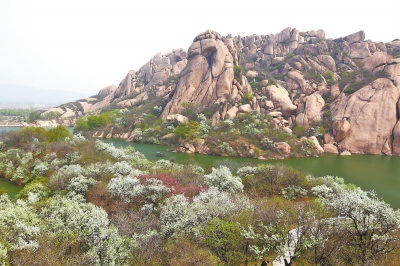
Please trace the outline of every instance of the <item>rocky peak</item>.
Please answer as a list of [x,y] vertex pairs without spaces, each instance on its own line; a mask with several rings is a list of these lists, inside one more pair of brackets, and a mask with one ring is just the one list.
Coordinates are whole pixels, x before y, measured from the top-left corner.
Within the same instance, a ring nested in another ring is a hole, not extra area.
[[[231,95],[234,77],[233,65],[234,63],[233,57],[229,49],[222,40],[220,34],[214,31],[208,30],[194,37],[194,41],[188,50],[188,62],[186,68],[181,72],[179,81],[177,85],[172,98],[165,108],[161,116],[163,119],[169,115],[178,113],[183,109],[182,104],[188,102],[199,104],[205,108],[210,107],[216,102],[225,102]],[[231,46],[231,52],[233,47]]]

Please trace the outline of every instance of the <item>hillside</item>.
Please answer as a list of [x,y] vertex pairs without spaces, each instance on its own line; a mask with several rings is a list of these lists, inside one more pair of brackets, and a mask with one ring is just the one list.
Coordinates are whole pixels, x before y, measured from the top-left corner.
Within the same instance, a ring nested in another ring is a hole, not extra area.
[[[108,125],[88,127],[98,131],[94,136],[122,137],[132,141],[162,142],[175,146],[181,151],[258,157],[289,156],[315,155],[324,152],[347,154],[355,153],[370,154],[400,155],[400,125],[398,121],[398,103],[400,96],[400,40],[384,43],[364,39],[366,34],[362,31],[334,40],[325,37],[324,30],[301,32],[293,28],[287,28],[276,34],[244,36],[224,36],[209,30],[196,36],[188,50],[178,49],[164,55],[157,54],[137,71],[130,70],[118,86],[112,85],[101,90],[98,94],[87,99],[69,103],[51,110],[62,113],[63,117],[99,113],[117,109],[122,110],[111,115]],[[151,118],[149,113],[161,118],[164,122]],[[236,138],[223,137],[228,131]]]

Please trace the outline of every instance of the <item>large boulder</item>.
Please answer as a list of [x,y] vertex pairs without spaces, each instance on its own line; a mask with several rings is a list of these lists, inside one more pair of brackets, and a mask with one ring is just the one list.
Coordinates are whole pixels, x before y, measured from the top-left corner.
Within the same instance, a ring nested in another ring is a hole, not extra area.
[[[392,148],[392,133],[397,121],[397,105],[400,95],[400,89],[393,84],[392,81],[386,78],[380,78],[350,95],[343,97],[339,97],[332,105],[331,110],[334,120],[342,120],[345,118],[350,125],[350,130],[348,130],[347,136],[343,139],[339,137],[334,125],[335,140],[339,142],[341,149],[350,151],[352,153],[381,154],[383,150],[388,154],[387,147]],[[386,141],[389,144],[385,145]]]
[[335,145],[331,144],[324,144],[324,145],[323,149],[325,153],[330,153],[337,154],[339,153],[338,149]]
[[231,119],[235,118],[237,114],[239,109],[237,108],[239,107],[234,106],[228,110],[225,115],[224,119]]
[[365,69],[371,72],[376,68],[382,66],[386,64],[391,60],[391,56],[385,53],[381,52],[376,52],[371,56],[366,59],[364,66]]
[[[397,59],[393,59],[393,62],[385,67],[384,70],[388,75],[391,79],[395,79],[395,78],[400,76],[400,58],[395,58]],[[399,86],[400,85],[398,82],[397,86]]]
[[171,101],[167,104],[161,116],[163,118],[171,114],[179,113],[182,109],[182,103],[189,102],[199,104],[205,108],[210,107],[216,102],[223,102],[230,98],[234,76],[233,69],[233,58],[226,45],[220,39],[219,34],[213,31],[207,31],[197,36],[193,44],[189,47],[188,56],[188,62],[186,68],[181,72],[179,81],[177,85]]
[[251,111],[252,109],[250,105],[251,104],[247,104],[239,106],[238,111],[240,113],[247,113]]
[[188,117],[184,116],[180,114],[175,114],[174,119],[174,123],[177,125],[184,123],[188,123],[189,121]]
[[350,44],[358,42],[359,43],[364,41],[365,37],[365,33],[362,29],[361,31],[354,33],[345,37],[344,39]]
[[286,89],[279,85],[275,86],[276,85],[271,85],[266,87],[266,92],[269,97],[268,98],[272,101],[275,108],[279,108],[285,118],[289,117],[294,113],[297,108],[298,107],[294,105],[289,97],[289,93]]
[[304,77],[300,72],[296,71],[291,71],[287,73],[286,77],[287,77],[298,83],[304,94],[309,95],[313,92],[312,88],[309,85],[304,78]]
[[280,154],[284,156],[288,156],[290,153],[290,145],[285,142],[278,142],[276,146],[276,148],[279,153]]
[[136,81],[136,73],[134,70],[130,70],[126,76],[120,83],[117,89],[114,94],[114,98],[120,98],[128,95],[132,92],[135,87]]
[[198,140],[198,141],[194,143],[195,148],[197,153],[204,154],[210,154],[211,152],[211,151],[207,146],[204,139],[202,139]]
[[330,70],[335,72],[336,70],[336,65],[334,59],[329,55],[318,55],[317,57],[319,61],[323,64]]
[[319,143],[316,137],[315,136],[311,136],[310,138],[309,136],[309,140],[310,140],[314,142],[314,147],[317,151],[319,153],[324,153],[324,150]]
[[296,119],[297,124],[303,126],[308,127],[317,124],[322,121],[323,115],[323,108],[325,104],[324,100],[320,94],[314,93],[314,94],[307,96],[303,98],[304,106],[304,111],[297,116]]
[[372,55],[371,54],[367,43],[365,42],[361,42],[363,43],[355,43],[351,44],[349,56],[352,59],[363,59],[368,57]]
[[333,134],[336,142],[339,142],[345,139],[348,135],[350,131],[351,126],[347,119],[342,119],[344,120],[338,120],[334,122],[332,126],[333,128]]

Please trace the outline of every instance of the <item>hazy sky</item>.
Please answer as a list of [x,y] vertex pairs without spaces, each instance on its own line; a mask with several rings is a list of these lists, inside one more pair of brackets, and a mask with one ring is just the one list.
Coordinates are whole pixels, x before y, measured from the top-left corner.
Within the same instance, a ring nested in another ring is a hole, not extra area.
[[180,47],[187,49],[196,35],[209,28],[223,34],[241,35],[277,33],[286,27],[292,27],[303,31],[324,29],[327,38],[339,38],[360,30],[365,30],[367,39],[386,42],[400,37],[400,1],[389,0],[373,1],[322,1],[312,0],[290,1],[286,0],[274,1],[222,1],[212,0],[192,1],[176,0],[146,1],[58,0],[0,0],[0,84],[10,83],[35,87],[68,90],[85,92],[89,95],[110,84],[118,85],[130,69],[137,70],[158,52],[166,53]]

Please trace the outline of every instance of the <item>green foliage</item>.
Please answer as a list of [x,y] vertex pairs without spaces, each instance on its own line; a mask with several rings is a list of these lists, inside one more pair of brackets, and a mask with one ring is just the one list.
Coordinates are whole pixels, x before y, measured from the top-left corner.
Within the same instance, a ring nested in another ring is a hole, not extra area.
[[201,113],[202,109],[201,105],[197,103],[197,104],[190,102],[184,102],[186,103],[182,103],[183,110],[182,108],[181,114],[189,118],[189,120],[193,120],[196,119],[198,114]]
[[45,199],[49,196],[50,196],[51,192],[50,188],[48,186],[48,179],[40,176],[41,177],[37,177],[32,181],[26,184],[16,197],[22,199],[26,200],[30,200],[29,198],[32,194],[36,194],[40,199]]
[[36,138],[38,142],[42,142],[45,141],[46,137],[46,129],[45,129],[41,127],[25,127],[25,128],[18,130],[20,131],[13,132],[9,134],[7,139],[5,142],[7,145],[17,147],[21,147],[30,142],[34,141]]
[[9,116],[23,116],[21,117],[29,116],[30,113],[35,111],[31,110],[33,109],[21,109],[7,108],[3,108],[1,109],[0,110],[0,115]]
[[312,80],[316,82],[317,83],[322,83],[322,78],[318,72],[314,70],[309,70],[311,71],[306,71],[304,74],[304,78],[308,80]]
[[61,114],[57,112],[52,111],[48,113],[43,116],[44,119],[51,120],[58,119],[61,115]]
[[238,65],[234,67],[234,74],[235,78],[237,78],[240,72],[244,72],[244,68],[242,66]]
[[329,72],[328,70],[325,74],[325,78],[327,79],[327,83],[332,86],[332,85],[336,84],[336,81],[334,77],[334,72],[329,70]]
[[341,75],[342,79],[340,80],[339,81],[339,87],[344,87],[347,85],[349,86],[343,91],[346,93],[352,94],[375,80],[379,78],[383,78],[389,76],[383,71],[381,71],[374,74],[370,72],[369,72],[363,68],[362,62],[357,64],[360,66],[358,68],[351,72],[343,72]]
[[190,139],[192,140],[198,137],[199,122],[191,121],[188,123],[182,123],[177,126],[174,130],[174,134],[179,137],[185,139]]
[[63,140],[67,137],[72,137],[67,128],[61,125],[60,125],[55,128],[54,128],[47,130],[46,135],[46,137],[47,141],[52,142],[57,142]]
[[86,120],[82,118],[78,118],[76,121],[75,125],[75,129],[78,130],[88,130],[89,128],[89,126]]
[[297,135],[299,137],[306,136],[307,131],[305,127],[303,126],[295,126],[293,129],[293,133]]
[[244,240],[240,233],[240,229],[238,224],[234,222],[227,220],[221,220],[215,217],[207,226],[204,231],[205,238],[204,243],[223,261],[228,265],[235,265],[239,262],[241,257],[243,256],[242,251],[243,251],[242,247]]
[[178,125],[174,130],[174,134],[179,137],[184,138],[186,137],[189,131],[189,128],[188,123],[182,123]]
[[36,120],[40,119],[40,113],[36,111],[32,112],[29,114],[29,120],[30,122],[34,122]]
[[90,129],[102,127],[106,126],[109,120],[109,118],[107,115],[103,114],[99,115],[92,115],[87,118],[87,123]]
[[250,104],[252,100],[253,96],[252,96],[251,92],[247,91],[249,92],[244,93],[241,101],[241,104]]

